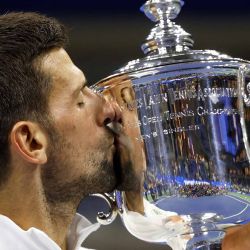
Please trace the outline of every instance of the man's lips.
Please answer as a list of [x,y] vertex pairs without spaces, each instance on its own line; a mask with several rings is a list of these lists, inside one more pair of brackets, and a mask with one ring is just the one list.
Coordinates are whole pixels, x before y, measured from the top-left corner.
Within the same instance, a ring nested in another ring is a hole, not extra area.
[[119,147],[121,143],[120,141],[122,138],[121,139],[123,132],[123,128],[121,123],[117,122],[111,122],[106,125],[106,126],[109,131],[113,134],[113,139],[114,137],[113,141],[112,146],[114,146],[115,150],[116,151],[118,147]]
[[122,127],[121,123],[117,122],[111,122],[106,125],[106,126],[110,132],[111,131],[114,135],[118,136],[120,135],[122,131]]
[[116,148],[116,149],[121,150],[121,148],[128,150],[132,150],[132,146],[131,141],[129,137],[125,132],[124,128],[121,123],[117,122],[111,122],[106,125],[108,129],[108,130],[112,132],[114,136],[114,144]]

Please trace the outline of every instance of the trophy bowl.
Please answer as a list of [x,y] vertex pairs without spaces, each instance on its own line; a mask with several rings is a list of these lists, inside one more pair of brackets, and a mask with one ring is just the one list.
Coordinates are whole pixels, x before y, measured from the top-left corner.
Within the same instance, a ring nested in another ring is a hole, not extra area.
[[[146,164],[146,170],[144,188],[144,197],[149,203],[163,211],[168,211],[183,215],[191,230],[182,234],[178,231],[170,235],[166,229],[165,236],[165,244],[170,237],[185,236],[187,240],[184,249],[211,249],[219,244],[225,233],[226,228],[243,223],[247,223],[250,219],[250,158],[249,145],[250,123],[250,75],[249,62],[241,59],[236,59],[212,50],[193,50],[193,41],[190,35],[172,21],[179,13],[183,4],[182,0],[150,0],[140,8],[156,24],[142,46],[145,57],[130,62],[110,76],[98,82],[92,89],[103,94],[105,98],[115,100],[119,105],[122,111],[122,120],[125,132],[133,143],[135,152],[135,161],[139,164]],[[118,208],[121,201],[119,192],[115,192]],[[153,241],[164,243],[163,238]]]

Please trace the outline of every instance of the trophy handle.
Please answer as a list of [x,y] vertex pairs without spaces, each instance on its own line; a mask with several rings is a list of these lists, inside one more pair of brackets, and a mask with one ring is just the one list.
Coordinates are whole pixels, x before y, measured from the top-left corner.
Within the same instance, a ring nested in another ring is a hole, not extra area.
[[109,207],[109,211],[108,213],[100,212],[97,213],[97,221],[102,225],[108,225],[112,223],[115,219],[117,216],[118,212],[122,212],[120,208],[118,208],[116,197],[116,193],[114,191],[113,193],[93,194],[92,195],[92,196],[99,197],[105,200],[107,203]]
[[248,134],[250,131],[247,131],[246,119],[250,120],[250,116],[249,111],[247,114],[246,108],[250,108],[250,66],[245,64],[239,67],[238,78],[238,104],[240,116],[240,120],[242,131],[244,144],[246,151],[248,160],[250,161],[250,151],[249,142],[250,134]]

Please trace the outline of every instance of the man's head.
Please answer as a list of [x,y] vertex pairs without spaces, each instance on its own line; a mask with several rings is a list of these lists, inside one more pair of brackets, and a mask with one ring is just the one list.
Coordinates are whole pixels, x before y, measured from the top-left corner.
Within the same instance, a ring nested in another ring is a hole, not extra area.
[[19,174],[26,171],[39,171],[47,199],[51,202],[66,202],[71,199],[78,198],[92,192],[106,192],[112,190],[115,185],[115,178],[112,164],[114,151],[113,136],[104,125],[108,122],[118,118],[113,106],[92,92],[86,85],[86,80],[83,73],[73,63],[64,49],[67,39],[64,27],[54,19],[31,13],[11,13],[0,17],[0,150],[0,189],[4,187],[10,176],[14,175],[18,165]]
[[64,27],[53,19],[51,19],[32,13],[12,13],[0,16],[0,92],[1,96],[0,101],[0,150],[1,154],[0,161],[0,184],[6,179],[10,170],[7,166],[10,160],[9,149],[9,137],[11,130],[15,123],[21,120],[32,120],[30,121],[44,120],[47,109],[48,98],[50,87],[48,77],[40,72],[40,68],[35,66],[41,55],[46,53],[53,48],[65,46],[67,40]]

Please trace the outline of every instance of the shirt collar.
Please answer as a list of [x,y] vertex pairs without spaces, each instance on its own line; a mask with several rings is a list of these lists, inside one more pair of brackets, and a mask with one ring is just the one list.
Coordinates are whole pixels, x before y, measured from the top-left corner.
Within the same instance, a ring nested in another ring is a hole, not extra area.
[[79,249],[84,240],[93,232],[97,230],[100,226],[100,224],[99,223],[95,223],[93,224],[88,220],[86,218],[79,214],[76,214],[75,216],[68,232],[68,249],[72,250],[76,250]]
[[[40,230],[32,227],[26,231],[21,228],[14,222],[9,218],[5,216],[0,214],[0,230],[3,225],[7,231],[11,231],[14,235],[13,236],[13,240],[15,235],[19,239],[27,240],[32,244],[36,246],[40,249],[52,249],[56,250],[61,249],[47,234]],[[81,245],[86,238],[93,232],[97,230],[100,226],[100,224],[96,223],[93,224],[88,220],[80,214],[76,214],[69,229],[67,237],[68,249],[73,250],[79,250],[85,248],[81,248]],[[0,244],[1,246],[1,241]]]

